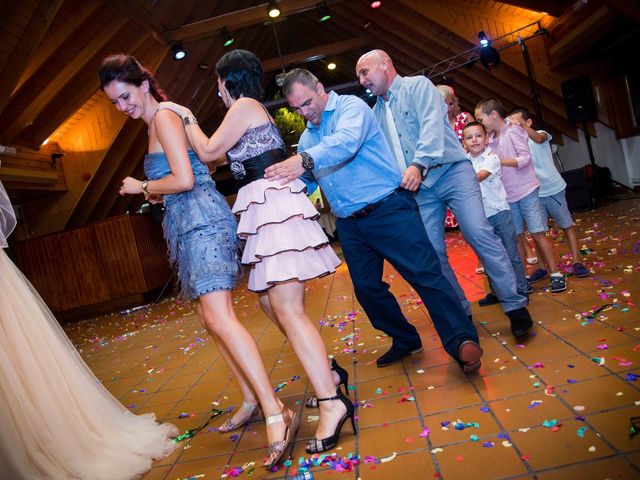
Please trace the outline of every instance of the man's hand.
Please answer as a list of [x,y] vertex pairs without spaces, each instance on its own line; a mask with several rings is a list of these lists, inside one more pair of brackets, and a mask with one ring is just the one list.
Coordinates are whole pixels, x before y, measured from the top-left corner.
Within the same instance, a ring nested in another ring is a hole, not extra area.
[[404,172],[402,181],[400,187],[412,192],[418,189],[422,181],[422,176],[420,171],[416,166],[410,165]]
[[300,155],[296,154],[288,159],[270,166],[265,171],[265,178],[272,180],[282,180],[280,184],[285,184],[300,177],[305,171],[302,165]]

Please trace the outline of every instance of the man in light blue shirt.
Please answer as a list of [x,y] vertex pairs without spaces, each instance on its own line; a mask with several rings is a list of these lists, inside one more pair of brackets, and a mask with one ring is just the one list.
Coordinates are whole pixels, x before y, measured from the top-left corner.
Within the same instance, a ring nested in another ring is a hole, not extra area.
[[447,206],[453,211],[464,237],[481,260],[490,279],[503,309],[510,319],[512,332],[516,336],[526,335],[533,324],[526,306],[528,302],[527,292],[518,292],[516,277],[504,247],[487,221],[484,213],[481,193],[474,170],[448,120],[446,107],[436,87],[424,76],[400,77],[387,53],[381,50],[372,50],[358,60],[356,71],[360,83],[378,97],[374,112],[393,150],[395,160],[403,170],[403,184],[420,183],[416,197],[424,226],[442,264],[442,268],[469,316],[471,309],[448,261],[444,233],[444,224]]
[[314,179],[320,184],[337,218],[336,224],[345,259],[348,265],[356,296],[374,327],[387,333],[393,340],[391,349],[376,361],[379,367],[390,365],[409,355],[422,351],[420,336],[415,328],[404,316],[397,301],[389,291],[389,285],[382,281],[384,259],[389,261],[417,292],[426,306],[446,351],[459,362],[466,374],[479,369],[482,351],[478,343],[477,333],[442,273],[440,263],[421,223],[417,205],[410,191],[402,187],[400,170],[390,161],[392,155],[382,132],[370,108],[359,98],[352,96],[339,96],[334,92],[327,94],[315,76],[305,69],[295,69],[287,74],[283,88],[288,101],[308,122],[299,142],[298,154],[267,168],[265,178],[285,183],[303,175],[306,180]]

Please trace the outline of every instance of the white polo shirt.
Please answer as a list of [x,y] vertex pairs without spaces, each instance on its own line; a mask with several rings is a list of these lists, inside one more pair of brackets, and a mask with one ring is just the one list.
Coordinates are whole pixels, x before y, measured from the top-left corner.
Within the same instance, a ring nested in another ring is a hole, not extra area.
[[468,154],[468,158],[472,161],[473,167],[476,173],[482,170],[490,172],[490,176],[480,183],[482,197],[486,218],[490,217],[504,210],[509,210],[509,206],[506,199],[507,195],[501,179],[501,165],[499,157],[490,151],[488,147],[483,152],[475,158]]

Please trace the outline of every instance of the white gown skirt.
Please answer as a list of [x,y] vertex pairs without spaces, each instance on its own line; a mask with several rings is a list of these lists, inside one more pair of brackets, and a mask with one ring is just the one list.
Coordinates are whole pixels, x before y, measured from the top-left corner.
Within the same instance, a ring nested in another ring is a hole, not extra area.
[[104,388],[84,362],[36,291],[0,248],[0,475],[2,479],[108,480],[133,479],[150,469],[153,460],[169,455],[177,445],[169,438],[178,434],[177,429],[171,424],[158,425],[153,414],[136,416],[130,412]]

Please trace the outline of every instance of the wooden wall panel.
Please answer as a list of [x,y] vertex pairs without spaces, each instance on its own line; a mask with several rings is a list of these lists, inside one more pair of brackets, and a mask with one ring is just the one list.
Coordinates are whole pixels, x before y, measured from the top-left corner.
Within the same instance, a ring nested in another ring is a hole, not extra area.
[[15,246],[19,267],[54,312],[60,313],[121,298],[145,293],[163,285],[171,275],[167,259],[166,249],[159,225],[153,225],[149,215],[122,215],[69,231],[19,242]]
[[54,236],[42,237],[38,242],[31,241],[23,242],[16,244],[15,252],[17,257],[17,262],[21,270],[33,285],[50,309],[54,311],[61,311],[60,304],[59,295],[64,283],[60,278],[56,260],[56,253],[59,246],[59,243]]
[[100,256],[97,248],[95,231],[93,226],[87,226],[79,229],[55,235],[61,244],[55,255],[59,265],[58,276],[63,286],[60,296],[60,310],[64,311],[72,309],[78,306],[94,304],[106,301],[111,298],[107,281]]
[[166,243],[164,239],[161,225],[152,221],[151,215],[129,215],[131,222],[131,227],[133,231],[146,285],[146,290],[151,290],[162,286],[167,282],[171,275],[172,271],[168,259],[168,255]]
[[104,270],[105,280],[109,287],[111,298],[123,297],[133,292],[145,292],[145,284],[142,267],[138,254],[136,243],[129,216],[122,215],[92,224],[95,230],[97,243],[96,247],[100,255]]

